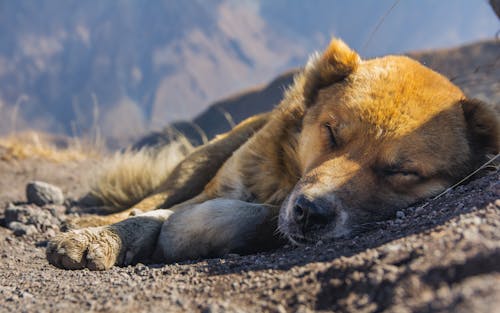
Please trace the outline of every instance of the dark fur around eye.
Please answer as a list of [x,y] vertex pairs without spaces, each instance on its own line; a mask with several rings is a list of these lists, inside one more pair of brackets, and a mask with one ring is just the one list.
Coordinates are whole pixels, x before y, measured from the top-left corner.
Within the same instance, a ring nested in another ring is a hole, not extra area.
[[325,123],[324,126],[327,132],[327,133],[329,140],[330,147],[333,149],[338,147],[338,142],[335,135],[335,131],[330,123]]
[[393,176],[398,175],[407,176],[411,176],[420,177],[419,173],[415,172],[415,171],[399,169],[392,168],[388,168],[383,170],[383,174],[386,176]]

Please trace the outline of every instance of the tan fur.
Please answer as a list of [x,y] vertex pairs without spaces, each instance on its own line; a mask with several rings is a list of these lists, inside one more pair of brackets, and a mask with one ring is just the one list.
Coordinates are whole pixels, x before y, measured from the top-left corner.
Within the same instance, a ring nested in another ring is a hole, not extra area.
[[488,153],[499,153],[498,117],[484,103],[467,99],[461,91],[444,77],[405,57],[391,56],[364,61],[340,40],[333,40],[324,53],[312,57],[302,73],[298,75],[279,106],[271,114],[254,117],[238,126],[232,131],[196,150],[177,166],[157,191],[138,205],[148,210],[158,208],[158,210],[124,220],[116,224],[62,234],[49,243],[46,255],[52,264],[65,268],[105,269],[114,264],[129,264],[140,259],[154,258],[156,262],[170,262],[193,258],[222,255],[229,252],[251,252],[279,245],[284,239],[276,234],[277,229],[292,242],[315,242],[347,235],[358,226],[392,216],[396,210],[438,193],[454,183],[480,164]]
[[[110,171],[102,174],[98,185],[93,188],[93,195],[107,202],[114,201],[120,204],[129,203],[129,209],[124,210],[122,205],[115,208],[116,213],[104,216],[91,215],[69,220],[67,223],[70,228],[77,228],[106,225],[118,222],[138,212],[145,212],[160,208],[169,208],[174,205],[188,200],[199,194],[226,160],[231,156],[232,152],[244,143],[268,121],[270,114],[260,114],[244,120],[229,133],[220,135],[205,145],[195,149],[183,140],[180,145],[172,144],[161,150],[158,155],[152,155],[149,151],[132,154],[124,154],[121,159],[119,153],[109,163]],[[186,149],[192,149],[191,153],[180,162],[181,154]],[[144,168],[145,179],[141,178],[141,168]],[[169,166],[163,168],[159,166],[155,168],[158,164],[163,165],[168,164]],[[168,161],[170,151],[174,160]],[[132,162],[130,170],[127,166],[128,161]],[[139,183],[136,187],[134,177],[138,179]],[[161,173],[162,169],[167,173]],[[145,194],[138,198],[141,193]],[[137,191],[134,195],[133,191]]]
[[118,210],[121,208],[127,208],[137,203],[155,191],[168,177],[172,171],[185,157],[189,153],[195,149],[193,147],[186,138],[180,136],[176,141],[163,147],[159,151],[145,148],[138,151],[128,151],[121,153],[117,153],[112,157],[104,161],[100,168],[101,168],[91,183],[91,195],[101,200],[106,205],[114,206]]

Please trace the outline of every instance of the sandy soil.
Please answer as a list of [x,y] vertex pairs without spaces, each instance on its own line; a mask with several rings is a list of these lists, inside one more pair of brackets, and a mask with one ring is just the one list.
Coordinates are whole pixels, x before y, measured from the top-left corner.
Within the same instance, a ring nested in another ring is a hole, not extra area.
[[[55,232],[49,231],[17,237],[9,229],[0,227],[0,311],[55,312],[81,311],[138,312],[154,311],[247,312],[267,311],[272,312],[292,312],[327,311],[350,312],[493,312],[500,304],[500,173],[498,171],[456,189],[443,197],[399,212],[397,218],[380,223],[376,227],[357,237],[306,247],[287,246],[277,251],[246,256],[230,255],[224,258],[204,260],[175,264],[138,265],[101,272],[61,270],[48,265],[44,253],[46,241]],[[96,164],[84,162],[63,165],[36,160],[37,178],[61,185],[70,196],[76,196],[83,191],[77,178]],[[27,178],[34,177],[29,171],[33,161],[25,161],[14,164],[0,163],[2,171],[2,184],[9,184],[8,194],[21,200]],[[2,192],[2,208],[10,198]],[[56,214],[64,215],[59,207]],[[37,209],[47,211],[51,206]]]

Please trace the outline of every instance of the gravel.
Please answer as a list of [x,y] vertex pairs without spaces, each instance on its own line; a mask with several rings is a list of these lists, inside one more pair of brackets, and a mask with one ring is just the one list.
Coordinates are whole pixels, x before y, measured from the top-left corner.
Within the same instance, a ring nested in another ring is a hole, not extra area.
[[[457,188],[441,198],[420,204],[400,211],[394,219],[379,223],[371,230],[352,238],[299,247],[288,245],[275,251],[250,255],[231,254],[223,258],[199,260],[173,264],[139,264],[122,268],[116,267],[104,272],[60,270],[48,264],[45,258],[45,245],[66,216],[64,206],[7,205],[3,213],[9,229],[0,227],[0,295],[4,300],[0,302],[0,312],[24,311],[29,312],[105,311],[114,312],[147,312],[151,311],[182,312],[305,312],[325,311],[346,312],[493,312],[500,302],[500,173],[498,171]],[[36,232],[19,236],[14,235],[19,224],[36,228]]]
[[35,234],[37,232],[37,228],[33,225],[27,225],[17,221],[12,221],[7,224],[7,227],[13,231],[14,235],[18,236],[29,235]]
[[59,231],[62,222],[64,218],[62,213],[67,209],[63,206],[47,206],[41,207],[31,204],[21,204],[15,205],[10,202],[4,212],[4,224],[18,236],[29,235],[36,233],[46,233],[55,234],[55,231]]

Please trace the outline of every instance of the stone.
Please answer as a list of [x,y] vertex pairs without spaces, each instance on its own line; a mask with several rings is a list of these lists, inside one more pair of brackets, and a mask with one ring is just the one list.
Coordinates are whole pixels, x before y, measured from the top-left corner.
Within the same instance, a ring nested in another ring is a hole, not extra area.
[[[33,205],[23,204],[25,205],[15,205],[10,202],[5,211],[5,224],[9,225],[13,223],[17,223],[22,224],[26,226],[33,226],[37,231],[44,232],[50,229],[58,230],[60,226],[61,222],[59,218],[53,214],[50,208],[41,208],[37,206]],[[16,229],[20,229],[17,224],[13,224]],[[20,230],[19,233],[23,233]]]
[[27,184],[26,193],[27,199],[29,203],[33,203],[39,206],[50,204],[57,204],[59,205],[64,203],[64,196],[62,190],[58,187],[44,182],[38,181],[34,181]]
[[37,228],[33,225],[26,225],[22,223],[15,221],[8,223],[8,228],[11,229],[16,236],[30,235],[36,233],[37,233]]

